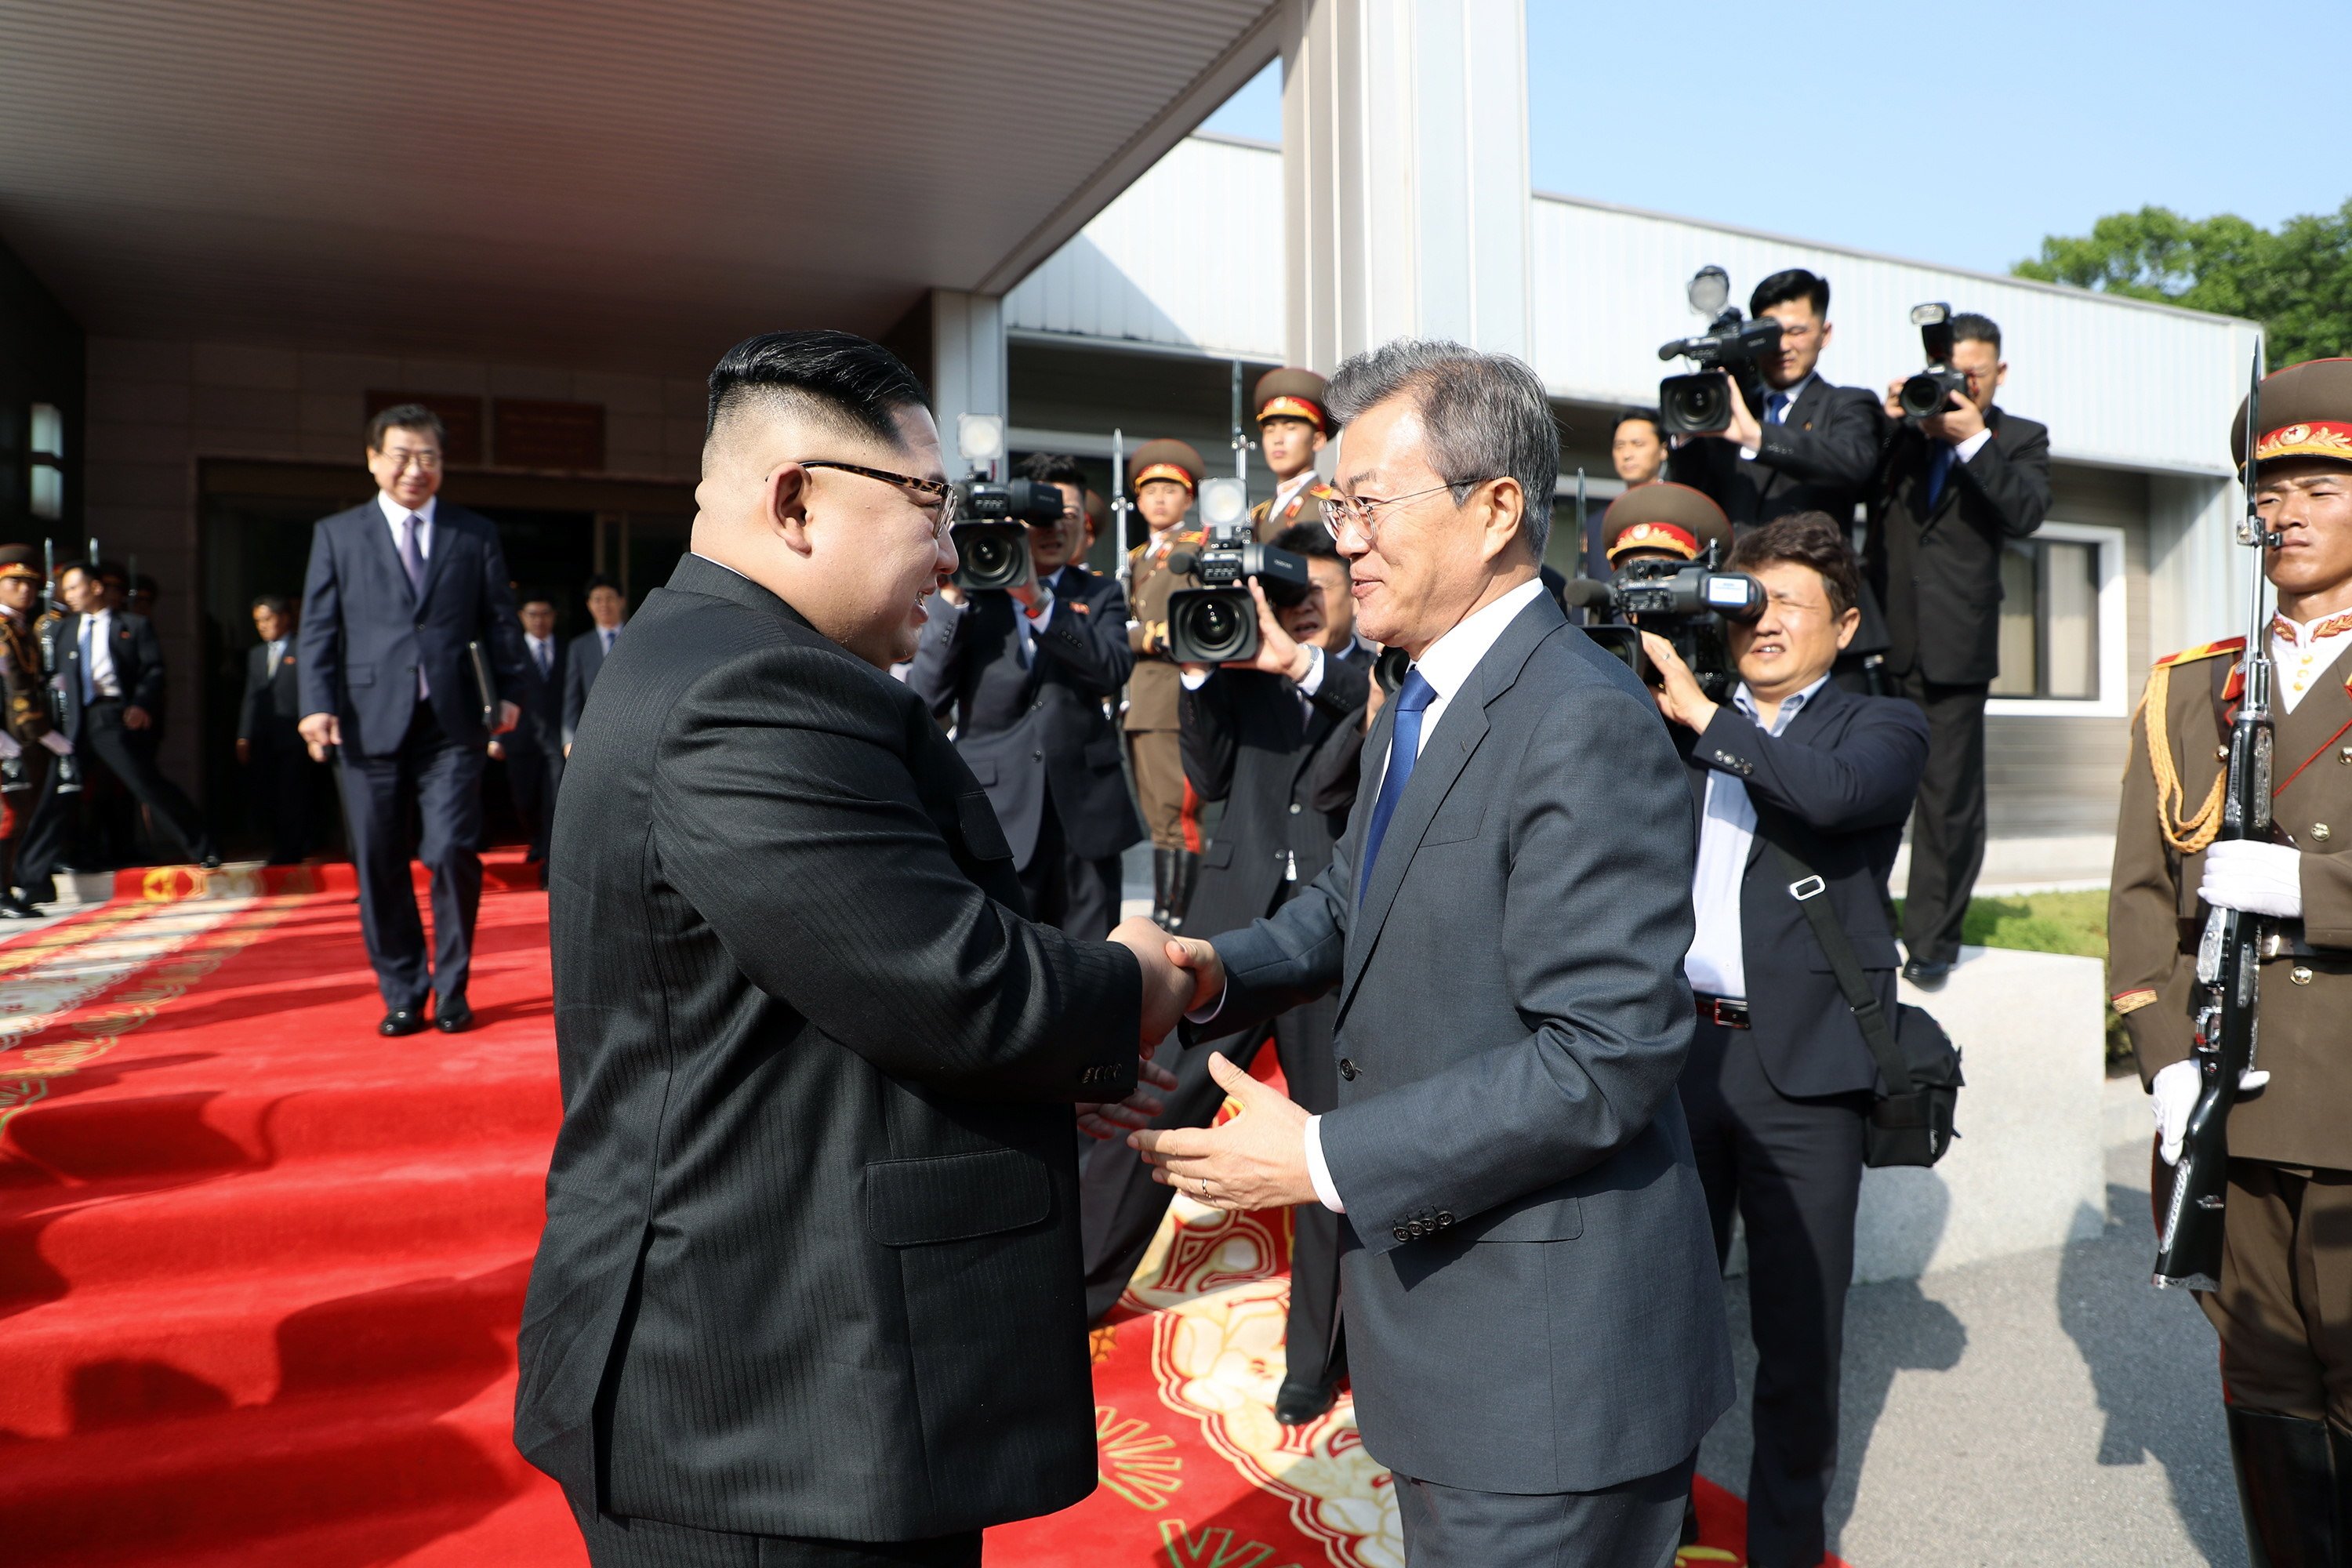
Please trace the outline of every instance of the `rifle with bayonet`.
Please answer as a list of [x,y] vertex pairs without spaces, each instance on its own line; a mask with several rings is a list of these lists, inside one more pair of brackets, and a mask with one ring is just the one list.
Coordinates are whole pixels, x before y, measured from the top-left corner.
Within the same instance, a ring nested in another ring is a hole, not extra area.
[[[66,608],[59,603],[54,542],[44,538],[44,581],[45,612],[36,622],[35,632],[42,663],[42,676],[50,713],[52,732],[58,737],[68,737],[68,705],[58,643]],[[58,795],[79,794],[82,788],[78,758],[70,750],[55,754],[52,793]],[[95,561],[96,541],[92,539],[90,551]]]
[[[2192,1056],[2200,1072],[2200,1092],[2188,1120],[2163,1215],[2153,1281],[2158,1288],[2218,1289],[2221,1267],[2227,1180],[2229,1117],[2241,1094],[2261,1089],[2269,1075],[2257,1069],[2259,965],[2269,921],[2242,910],[2210,908],[2199,947],[2195,977],[2199,993]],[[2263,355],[2256,351],[2245,410],[2243,487],[2246,510],[2238,529],[2239,542],[2258,551],[2250,576],[2248,631],[2242,654],[2242,694],[2231,731],[2221,838],[2270,842],[2272,826],[2273,680],[2264,594],[2266,552],[2279,542],[2258,510],[2256,460]]]

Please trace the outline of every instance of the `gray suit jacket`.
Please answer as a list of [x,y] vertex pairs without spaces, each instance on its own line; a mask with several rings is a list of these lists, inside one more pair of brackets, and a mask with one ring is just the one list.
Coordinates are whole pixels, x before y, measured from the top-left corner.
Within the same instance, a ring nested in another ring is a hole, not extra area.
[[1342,1305],[1360,1427],[1369,1449],[1392,1469],[1454,1487],[1523,1494],[1594,1490],[1664,1469],[1688,1456],[1733,1396],[1727,1335],[1709,1222],[1675,1086],[1695,1026],[1681,962],[1694,934],[1689,892],[1696,838],[1681,762],[1654,708],[1631,674],[1540,596],[1514,619],[1426,738],[1360,905],[1354,875],[1394,723],[1390,704],[1367,740],[1359,800],[1328,870],[1272,916],[1215,939],[1230,981],[1214,1028],[1221,1035],[1339,987],[1339,1105],[1319,1126],[1325,1161],[1347,1209]]

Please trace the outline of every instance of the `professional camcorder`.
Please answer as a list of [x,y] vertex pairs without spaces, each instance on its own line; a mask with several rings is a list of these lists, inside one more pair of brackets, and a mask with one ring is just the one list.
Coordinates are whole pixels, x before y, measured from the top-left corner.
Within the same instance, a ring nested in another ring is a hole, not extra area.
[[1311,590],[1311,579],[1305,557],[1255,542],[1246,515],[1245,498],[1238,479],[1213,479],[1202,484],[1201,504],[1208,537],[1200,552],[1173,551],[1167,561],[1171,571],[1192,575],[1202,586],[1177,591],[1169,597],[1168,656],[1178,663],[1218,663],[1248,660],[1255,657],[1261,642],[1256,605],[1246,584],[1255,578],[1276,608],[1300,604]]
[[1664,343],[1658,352],[1661,361],[1685,356],[1699,368],[1694,374],[1665,377],[1658,388],[1662,428],[1667,437],[1718,433],[1729,426],[1731,415],[1731,381],[1736,377],[1749,408],[1760,407],[1766,394],[1759,364],[1780,352],[1781,324],[1769,318],[1748,320],[1729,302],[1729,279],[1723,268],[1708,265],[1693,277],[1686,292],[1692,310],[1711,320],[1706,334]]
[[1032,574],[1026,527],[1058,522],[1066,505],[1060,489],[1053,484],[1021,478],[1003,483],[971,479],[955,485],[959,521],[950,531],[961,563],[951,581],[964,591],[1008,589],[1030,582]]
[[1948,411],[1951,393],[1966,391],[1967,374],[1952,367],[1954,339],[1950,307],[1937,301],[1916,306],[1910,313],[1911,322],[1920,328],[1924,350],[1929,362],[1927,368],[1905,380],[1896,399],[1906,419],[1915,424]]
[[1643,559],[1623,562],[1612,583],[1580,579],[1571,582],[1564,596],[1569,605],[1610,609],[1635,624],[1587,626],[1586,633],[1652,686],[1662,681],[1645,655],[1638,633],[1651,630],[1671,643],[1711,700],[1725,701],[1738,680],[1723,630],[1724,621],[1751,622],[1761,615],[1766,599],[1761,584],[1751,575],[1717,571],[1717,549],[1711,544],[1701,560]]

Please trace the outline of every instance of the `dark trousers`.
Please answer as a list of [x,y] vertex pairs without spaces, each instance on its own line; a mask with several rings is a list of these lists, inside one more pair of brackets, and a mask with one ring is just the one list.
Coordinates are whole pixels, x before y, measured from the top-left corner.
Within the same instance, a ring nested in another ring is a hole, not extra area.
[[1929,750],[1911,823],[1909,871],[1904,915],[1904,938],[1908,957],[1925,962],[1948,963],[1958,958],[1967,908],[1983,860],[1987,834],[1985,710],[1990,687],[1983,684],[1949,686],[1928,682],[1916,668],[1898,677],[1898,690],[1923,710],[1930,728]]
[[1495,1493],[1449,1487],[1401,1474],[1393,1477],[1409,1568],[1670,1568],[1675,1562],[1684,1510],[1695,1467],[1695,1455],[1661,1472],[1595,1492],[1537,1494]]
[[763,1536],[703,1530],[644,1519],[623,1519],[573,1509],[593,1568],[981,1568],[982,1538],[978,1531],[919,1542],[869,1542]]
[[320,764],[312,762],[303,742],[289,726],[284,734],[254,736],[248,774],[255,824],[268,837],[269,858],[272,864],[298,864],[314,847],[314,800],[320,782]]
[[[201,860],[214,853],[213,842],[192,802],[156,766],[151,732],[130,731],[123,726],[121,701],[103,699],[83,708],[76,746],[87,792],[98,784],[90,763],[100,763],[173,837],[187,860]],[[60,862],[72,830],[76,795],[56,794],[57,769],[51,767],[48,783],[31,822],[26,842],[19,855],[16,879],[37,901],[51,896],[49,879]]]
[[[482,876],[478,852],[482,830],[480,782],[486,758],[479,749],[457,745],[446,737],[428,705],[419,701],[398,752],[373,758],[342,747],[338,773],[359,878],[363,934],[387,1008],[421,1008],[429,989],[443,1014],[465,999]],[[435,942],[430,968],[409,866],[411,812],[422,821],[415,853],[430,872]]]
[[[2325,1169],[2304,1172],[2253,1160],[2231,1160],[2224,1217],[2223,1258],[2219,1290],[2195,1294],[2221,1337],[2222,1382],[2231,1405],[2252,1411],[2333,1424],[2352,1432],[2352,1172]],[[2158,1166],[2157,1194],[2168,1191],[2168,1169]]]
[[529,844],[528,858],[543,862],[547,855],[562,766],[561,751],[548,752],[533,741],[516,742],[517,731],[505,737],[506,770],[514,806]]
[[1123,869],[1118,856],[1089,861],[1071,853],[1049,793],[1042,805],[1037,841],[1027,867],[1017,873],[1034,920],[1053,926],[1079,940],[1098,941],[1106,938],[1119,919]]
[[1753,1453],[1748,1488],[1748,1559],[1754,1568],[1814,1568],[1825,1552],[1824,1504],[1836,1467],[1843,1309],[1853,1266],[1855,1212],[1862,1174],[1866,1093],[1801,1100],[1780,1095],[1765,1073],[1749,1032],[1700,1020],[1679,1086],[1720,1258],[1727,1258],[1735,1212],[1745,1221],[1752,1335],[1759,1355],[1753,1405]]

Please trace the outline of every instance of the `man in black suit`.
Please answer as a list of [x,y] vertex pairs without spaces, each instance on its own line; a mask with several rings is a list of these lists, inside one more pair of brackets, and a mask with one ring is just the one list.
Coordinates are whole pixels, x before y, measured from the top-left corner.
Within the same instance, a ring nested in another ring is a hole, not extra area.
[[1721,1259],[1727,1256],[1735,1213],[1746,1220],[1752,1333],[1758,1350],[1746,1561],[1759,1568],[1815,1568],[1826,1550],[1823,1508],[1835,1467],[1843,1310],[1852,1271],[1864,1124],[1878,1076],[1874,1059],[1770,844],[1781,845],[1816,872],[1889,1017],[1895,1015],[1895,950],[1884,890],[1928,746],[1927,722],[1902,700],[1854,695],[1829,678],[1839,651],[1858,627],[1858,571],[1842,529],[1824,514],[1793,514],[1740,535],[1727,563],[1761,582],[1768,598],[1760,619],[1727,629],[1740,683],[1727,705],[1711,702],[1667,641],[1650,633],[1643,640],[1664,681],[1654,695],[1684,751],[1701,828],[1692,893],[1697,928],[1685,963],[1699,1020],[1680,1087]]
[[311,806],[317,769],[299,733],[299,690],[294,635],[298,619],[289,601],[277,595],[264,595],[253,601],[252,616],[259,641],[248,651],[247,678],[240,702],[236,750],[238,764],[249,770],[254,811],[270,837],[270,864],[299,864],[311,847]]
[[2002,557],[2007,542],[2036,532],[2052,501],[2047,428],[2000,409],[1993,400],[2006,375],[1998,325],[1980,314],[1953,316],[1952,368],[1966,375],[1965,389],[1951,392],[1946,413],[1917,421],[1902,420],[1896,381],[1887,389],[1887,412],[1899,422],[1887,448],[1864,545],[1868,581],[1885,609],[1889,635],[1885,665],[1900,691],[1927,713],[1932,741],[1913,823],[1905,919],[1906,976],[1930,988],[1942,984],[1958,953],[1966,911],[1983,858],[1987,831],[1984,717],[1990,685],[1998,675]]
[[[1204,849],[1191,910],[1213,931],[1231,930],[1269,914],[1323,873],[1354,799],[1374,653],[1356,634],[1348,569],[1322,522],[1285,529],[1271,542],[1307,558],[1314,585],[1302,598],[1276,606],[1259,588],[1260,649],[1248,664],[1184,667],[1178,708],[1186,781],[1201,802],[1224,802],[1224,812]],[[1318,1204],[1296,1206],[1286,1376],[1275,1405],[1277,1417],[1290,1426],[1312,1420],[1333,1403],[1339,1216]],[[1171,1194],[1122,1144],[1086,1150],[1084,1175],[1088,1318],[1097,1321],[1116,1305],[1165,1214]],[[1276,1016],[1271,1030],[1292,1100],[1317,1114],[1336,1107],[1337,1077],[1331,1044],[1335,1005],[1325,995]],[[1178,1081],[1154,1127],[1208,1126],[1226,1097],[1207,1068],[1212,1048],[1246,1068],[1267,1035],[1262,1027],[1185,1050],[1172,1066]]]
[[715,368],[691,552],[646,600],[605,668],[559,804],[551,910],[557,1039],[565,1105],[520,1342],[517,1447],[564,1486],[596,1568],[753,1563],[813,1568],[979,1563],[982,1527],[1068,1506],[1097,1484],[1093,1394],[1078,1276],[1076,1135],[1137,1124],[1156,1101],[1072,1111],[1135,1089],[1139,1042],[1170,1029],[1193,988],[1150,927],[1088,942],[1024,918],[1010,848],[984,793],[919,699],[887,673],[914,652],[937,588],[954,570],[952,494],[919,383],[887,350],[841,332],[772,333],[740,343]]
[[[442,478],[443,434],[439,418],[423,405],[403,405],[377,413],[368,431],[367,462],[380,491],[373,500],[315,524],[298,642],[303,737],[318,761],[335,755],[360,884],[363,934],[387,1010],[379,1033],[401,1037],[425,1029],[426,995],[433,997],[433,1027],[454,1034],[471,1025],[467,986],[480,887],[481,782],[489,738],[516,727],[524,664],[508,571],[496,529],[485,517],[436,500]],[[415,855],[431,869],[435,942],[429,964],[409,869],[411,812],[423,821]]]
[[953,597],[929,622],[906,679],[938,715],[954,715],[957,747],[983,786],[1009,837],[1031,913],[1076,936],[1099,939],[1119,918],[1122,851],[1144,835],[1121,768],[1118,732],[1107,713],[1134,667],[1127,634],[1128,603],[1118,583],[1069,561],[1085,528],[1085,475],[1072,458],[1036,453],[1024,465],[1028,478],[1058,488],[1065,506],[1057,521],[1028,526],[1034,584]]
[[615,646],[626,616],[627,602],[617,583],[600,574],[588,580],[584,597],[593,626],[572,639],[564,652],[561,733],[562,750],[568,758],[587,700],[604,660]]
[[1780,322],[1780,353],[1759,366],[1768,395],[1763,409],[1751,412],[1735,377],[1732,387],[1730,424],[1720,433],[1685,438],[1672,455],[1667,477],[1707,493],[1739,529],[1794,512],[1822,510],[1843,522],[1850,519],[1876,472],[1885,427],[1879,398],[1864,388],[1832,386],[1816,374],[1817,362],[1832,338],[1829,282],[1804,268],[1790,268],[1766,278],[1751,294],[1750,314]]
[[[213,839],[195,807],[156,765],[152,731],[167,686],[160,641],[146,617],[109,607],[105,586],[97,573],[79,563],[61,572],[58,588],[68,607],[50,637],[56,653],[55,689],[63,695],[61,732],[85,763],[93,757],[173,837],[188,860],[210,868],[221,864]],[[18,882],[39,902],[65,849],[75,799],[50,789],[35,814],[17,870]]]
[[538,866],[542,887],[555,800],[564,762],[561,739],[562,701],[566,684],[566,647],[555,639],[556,608],[551,596],[535,593],[522,599],[519,611],[524,643],[523,678],[518,690],[520,717],[514,730],[489,742],[489,755],[505,760],[508,781],[518,816],[528,837],[527,863]]

